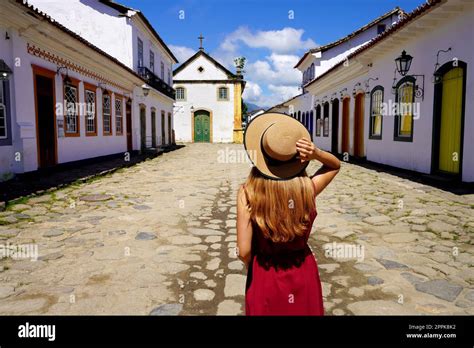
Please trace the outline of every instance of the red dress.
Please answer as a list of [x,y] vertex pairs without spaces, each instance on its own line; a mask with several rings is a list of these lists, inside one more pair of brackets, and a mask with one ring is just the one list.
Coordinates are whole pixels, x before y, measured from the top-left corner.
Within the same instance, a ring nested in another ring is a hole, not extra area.
[[284,243],[275,243],[264,237],[257,225],[253,223],[252,256],[248,271],[246,289],[246,315],[324,315],[321,285],[316,261],[307,243],[311,228],[317,214],[315,210],[311,215],[311,219],[304,236],[296,237],[293,241]]

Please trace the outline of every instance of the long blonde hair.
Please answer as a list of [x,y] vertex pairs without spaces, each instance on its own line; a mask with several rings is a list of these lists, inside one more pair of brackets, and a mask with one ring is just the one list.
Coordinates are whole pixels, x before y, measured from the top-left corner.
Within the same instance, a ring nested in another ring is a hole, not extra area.
[[253,167],[245,183],[245,189],[247,201],[247,209],[249,210],[251,220],[259,227],[265,238],[269,238],[274,242],[287,242],[292,240],[297,236],[302,236],[309,224],[311,212],[315,210],[315,204],[314,187],[312,181],[305,171],[298,176],[288,180],[274,180],[268,179],[261,175],[257,168]]

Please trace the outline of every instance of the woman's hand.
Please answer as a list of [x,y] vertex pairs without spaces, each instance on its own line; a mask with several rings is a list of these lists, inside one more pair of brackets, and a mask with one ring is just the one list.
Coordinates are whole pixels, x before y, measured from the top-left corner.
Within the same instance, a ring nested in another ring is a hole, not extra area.
[[320,150],[309,140],[302,138],[303,139],[298,140],[296,144],[297,151],[298,151],[301,162],[309,161],[317,158],[317,154]]

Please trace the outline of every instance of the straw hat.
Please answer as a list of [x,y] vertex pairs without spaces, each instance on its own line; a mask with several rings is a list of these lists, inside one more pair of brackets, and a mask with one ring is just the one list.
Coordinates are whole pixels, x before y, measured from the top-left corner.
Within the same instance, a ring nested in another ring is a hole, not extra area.
[[297,156],[296,143],[299,139],[304,138],[311,140],[310,134],[303,124],[297,120],[285,114],[277,113],[263,113],[251,120],[246,129],[244,135],[244,146],[250,159],[255,167],[267,178],[284,180],[292,178],[299,175],[308,165],[307,161],[302,163]]

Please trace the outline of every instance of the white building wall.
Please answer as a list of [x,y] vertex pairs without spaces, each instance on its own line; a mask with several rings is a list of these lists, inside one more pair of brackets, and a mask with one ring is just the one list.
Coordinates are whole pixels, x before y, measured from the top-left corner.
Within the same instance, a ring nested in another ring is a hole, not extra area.
[[[9,104],[11,117],[9,121],[7,118],[7,132],[11,138],[11,145],[0,145],[0,181],[3,177],[7,178],[10,173],[14,172],[15,167],[14,152],[15,152],[14,147],[15,141],[18,135],[15,132],[17,127],[13,127],[13,123],[16,123],[15,117],[15,105],[13,91],[15,86],[12,78],[11,77],[9,82],[10,94],[10,99]],[[16,33],[11,32],[2,26],[0,26],[0,31],[3,33],[8,32],[11,38],[8,40],[0,39],[0,59],[4,60],[7,65],[14,71],[13,39],[12,38]]]
[[[467,69],[465,103],[462,181],[474,182],[474,158],[470,151],[474,146],[474,138],[470,135],[474,133],[474,74],[471,66],[474,62],[474,54],[472,50],[474,26],[472,19],[474,13],[473,8],[456,17],[452,17],[434,30],[428,31],[415,37],[409,41],[398,45],[381,57],[373,58],[373,65],[367,73],[354,78],[314,96],[315,99],[330,98],[334,92],[339,99],[339,113],[338,152],[341,152],[342,134],[342,101],[339,94],[342,90],[347,89],[346,95],[350,97],[349,124],[349,154],[354,155],[354,117],[355,99],[352,92],[357,83],[361,83],[364,89],[366,79],[378,77],[378,81],[371,80],[369,84],[369,93],[375,86],[380,85],[384,87],[384,102],[395,102],[395,96],[391,90],[394,75],[395,59],[405,50],[414,57],[408,75],[424,75],[424,99],[415,98],[415,102],[419,103],[421,117],[413,123],[413,142],[394,141],[394,134],[395,118],[391,116],[383,116],[382,135],[382,140],[369,139],[370,113],[370,97],[366,95],[364,105],[364,150],[367,160],[396,167],[428,174],[431,172],[432,154],[432,142],[439,142],[439,139],[433,139],[434,90],[435,86],[432,79],[436,62],[436,55],[439,50],[451,47],[453,51],[440,55],[439,66],[456,58],[467,63]],[[314,137],[315,144],[325,150],[331,150],[332,122],[332,105],[330,102],[329,121],[329,137]],[[423,88],[420,76],[416,83]],[[397,82],[402,78],[397,73]]]
[[130,19],[118,16],[118,11],[96,0],[29,0],[28,2],[49,15],[63,25],[93,44],[111,55],[129,67],[133,67],[133,49],[137,46],[132,46],[132,28],[130,24]]
[[[412,63],[409,74],[425,75],[424,102],[419,99],[414,100],[420,103],[420,118],[414,121],[413,142],[399,142],[393,140],[394,124],[394,117],[385,117],[383,121],[383,133],[382,140],[366,140],[367,146],[367,159],[372,161],[430,174],[431,169],[434,86],[432,78],[438,50],[451,47],[453,51],[440,55],[439,64],[441,65],[455,58],[467,63],[467,78],[466,82],[463,163],[463,181],[470,182],[474,181],[474,157],[471,152],[474,147],[474,138],[471,136],[474,132],[474,75],[473,71],[474,55],[472,50],[474,26],[472,20],[474,13],[472,9],[439,25],[435,30],[431,30],[400,47],[395,48],[381,59],[375,61],[368,77],[379,77],[377,83],[385,87],[384,100],[390,99],[395,100],[395,96],[390,92],[393,79],[394,59],[401,54],[402,48],[414,57]],[[421,85],[421,80],[416,81]]]
[[[356,78],[347,81],[347,82],[313,97],[315,101],[314,106],[321,105],[321,122],[324,122],[324,105],[326,101],[329,103],[329,112],[328,135],[324,136],[323,128],[321,128],[321,135],[316,137],[316,112],[314,108],[313,113],[314,121],[313,140],[316,145],[323,150],[331,152],[333,124],[333,104],[331,101],[331,96],[339,100],[338,125],[338,153],[342,153],[342,123],[343,99],[349,98],[349,115],[348,134],[349,154],[354,155],[354,122],[355,99],[352,93],[354,86],[358,83],[364,81],[365,76],[361,76]],[[364,114],[367,114],[370,102],[368,98],[364,98]],[[364,139],[367,139],[368,133],[368,125],[364,125]],[[363,92],[359,88],[357,92]],[[342,96],[341,98],[341,93],[343,90]],[[364,121],[366,121],[366,115]]]
[[316,78],[324,73],[339,62],[344,60],[348,55],[370,41],[373,38],[377,36],[377,26],[380,24],[385,24],[387,28],[396,23],[399,19],[397,15],[393,15],[381,21],[377,24],[353,37],[349,40],[326,50],[323,52],[318,52],[310,54],[302,64],[297,68],[302,72],[303,72],[310,67],[313,62],[315,65],[315,78]]
[[[19,173],[38,170],[38,158],[34,80],[32,64],[56,72],[57,65],[26,53],[27,43],[14,29],[0,28],[4,33],[7,29],[10,39],[8,40],[0,39],[0,57],[9,65],[13,72],[9,79],[11,120],[10,125],[13,137],[11,146],[0,146],[0,178],[11,173]],[[102,99],[102,92],[100,88],[96,89],[97,129],[97,136],[85,136],[85,117],[82,113],[79,118],[80,126],[80,137],[74,137],[57,137],[57,164],[118,153],[127,152],[125,101],[127,97],[123,95],[128,91],[119,90],[113,86],[107,85],[107,89],[112,93],[117,93],[124,97],[123,112],[123,135],[117,135],[115,125],[115,113],[112,114],[112,123],[113,135],[103,136]],[[84,102],[84,82],[97,86],[99,82],[82,75],[70,69],[68,73],[70,77],[80,80],[78,94],[79,102]],[[140,129],[138,113],[132,112],[134,150],[138,150],[140,146]],[[64,101],[62,76],[56,75],[54,80],[56,104]],[[153,105],[160,110],[172,111],[172,105],[171,101],[159,103],[158,99],[148,98],[149,105]],[[161,136],[161,119],[157,124],[157,135]],[[141,93],[141,87],[137,87],[136,94]],[[63,115],[57,114],[56,119],[61,119]],[[139,101],[137,96],[133,101]]]
[[[174,124],[176,135],[176,141],[185,142],[192,142],[192,118],[190,108],[193,107],[195,111],[203,109],[212,113],[212,135],[211,142],[225,142],[233,142],[234,113],[234,85],[231,83],[224,84],[202,83],[195,83],[191,84],[178,84],[174,87],[181,86],[186,87],[186,101],[177,101],[175,105]],[[229,100],[225,101],[217,101],[217,88],[224,86],[229,89]]]
[[[224,80],[228,78],[226,74],[219,68],[210,61],[203,56],[199,56],[194,60],[187,66],[182,70],[177,73],[174,77],[175,80]],[[200,73],[197,69],[202,66],[204,70]]]
[[[161,78],[161,61],[164,65],[164,81],[172,86],[173,82],[172,69],[172,60],[160,45],[157,45],[155,37],[149,34],[136,16],[129,18],[121,16],[119,12],[114,9],[95,0],[67,0],[67,7],[65,0],[30,0],[31,3],[74,32],[120,61],[134,71],[138,71],[138,37],[143,41],[143,65],[150,69],[150,49],[154,54],[154,74]],[[146,100],[145,104],[150,107],[154,106],[158,109],[158,104],[163,104],[160,109],[172,110],[173,100],[164,101],[151,93],[147,99],[155,98],[155,101]],[[138,87],[136,95],[143,96],[142,89]],[[133,109],[137,110],[139,104],[135,104]],[[138,137],[140,134],[140,128],[138,128]],[[147,114],[147,118],[152,117]]]

